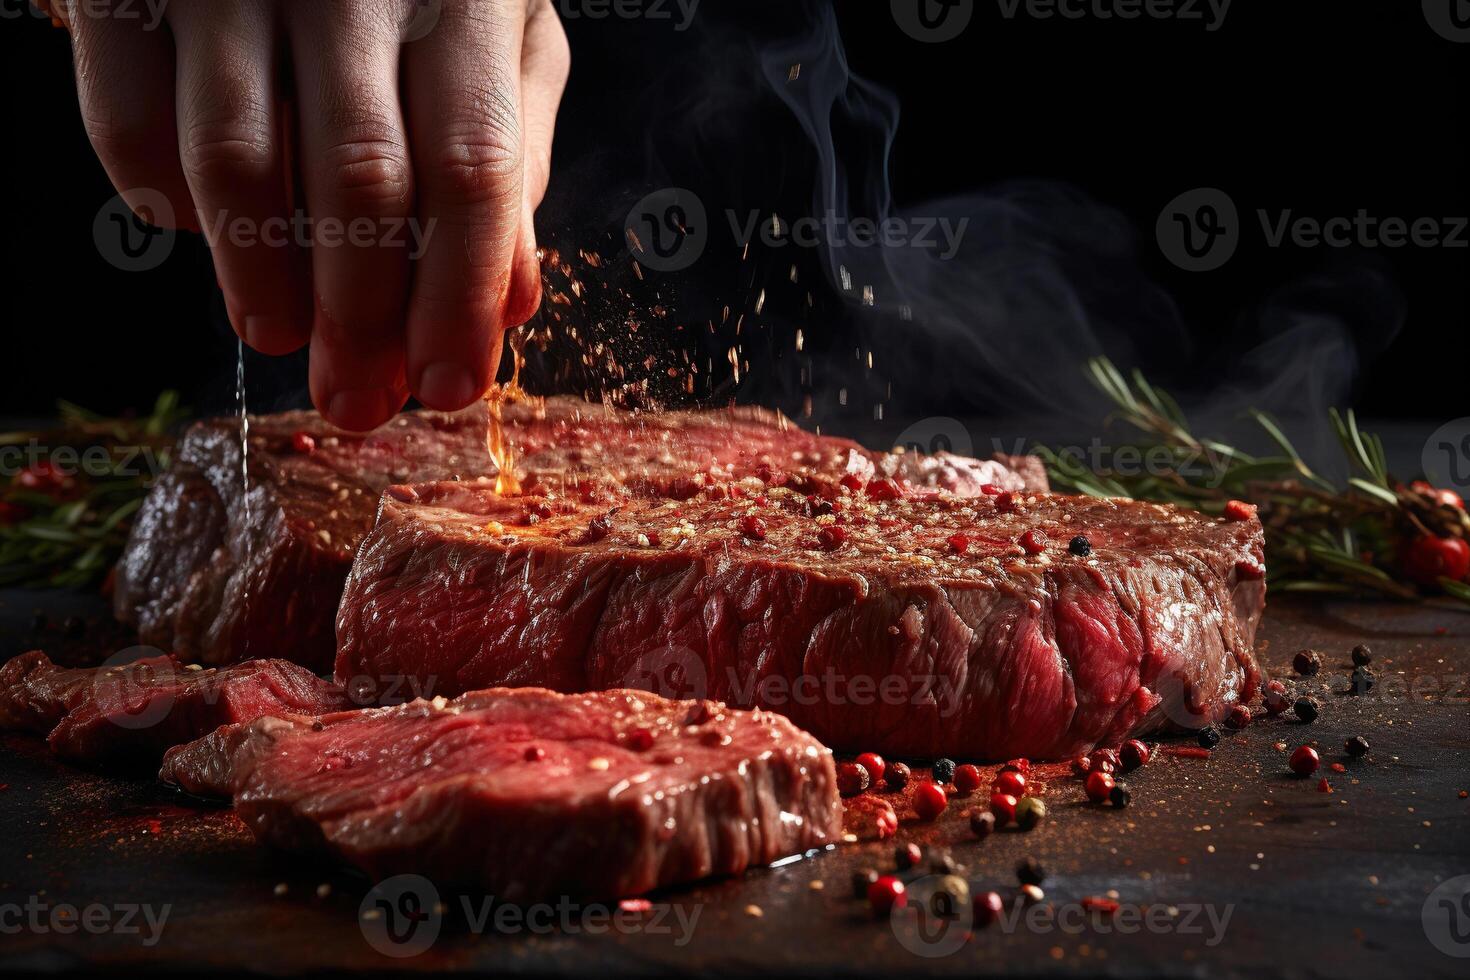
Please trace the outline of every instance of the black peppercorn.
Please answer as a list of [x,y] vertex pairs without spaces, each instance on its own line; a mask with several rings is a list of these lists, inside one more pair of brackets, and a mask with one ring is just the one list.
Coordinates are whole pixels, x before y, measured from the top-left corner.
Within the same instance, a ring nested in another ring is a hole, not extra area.
[[1356,758],[1360,758],[1366,755],[1369,751],[1370,747],[1368,742],[1363,736],[1353,736],[1348,739],[1345,744],[1345,751],[1351,757]]
[[1365,645],[1359,644],[1352,649],[1351,654],[1352,661],[1355,666],[1365,666],[1372,662],[1372,655],[1370,649]]
[[1017,865],[1016,871],[1018,879],[1022,885],[1040,886],[1044,882],[1046,875],[1043,866],[1033,858],[1027,857]]
[[1313,650],[1307,649],[1299,652],[1294,656],[1293,667],[1296,673],[1305,676],[1312,676],[1319,672],[1321,665],[1321,659],[1320,654]]
[[867,898],[869,887],[880,878],[876,871],[869,869],[864,869],[853,872],[851,881],[853,898],[862,899]]
[[952,782],[956,766],[954,761],[946,758],[942,758],[935,761],[933,765],[933,778],[936,783],[947,784]]
[[1217,729],[1210,727],[1206,727],[1197,733],[1198,744],[1202,747],[1208,749],[1214,748],[1220,742],[1220,734]]
[[923,849],[915,843],[911,843],[897,846],[894,852],[896,870],[903,871],[915,867],[923,860]]
[[1376,684],[1376,675],[1366,667],[1359,666],[1354,668],[1351,676],[1349,694],[1359,696],[1367,693]]
[[1297,699],[1293,707],[1293,711],[1302,722],[1313,723],[1320,715],[1320,704],[1314,697],[1304,696]]
[[990,811],[977,811],[970,814],[970,828],[977,838],[983,839],[989,836],[994,832],[996,825],[996,819]]
[[1124,784],[1115,784],[1109,795],[1109,799],[1113,807],[1120,809],[1127,808],[1131,802],[1131,793]]
[[906,764],[899,762],[887,762],[884,771],[885,782],[888,789],[897,791],[904,788],[907,784],[911,773],[910,769]]
[[1071,554],[1078,557],[1088,557],[1091,553],[1091,547],[1089,539],[1083,535],[1077,535],[1070,540],[1068,549]]
[[957,867],[953,857],[947,853],[941,853],[931,856],[929,866],[931,873],[942,875],[950,875],[955,874]]

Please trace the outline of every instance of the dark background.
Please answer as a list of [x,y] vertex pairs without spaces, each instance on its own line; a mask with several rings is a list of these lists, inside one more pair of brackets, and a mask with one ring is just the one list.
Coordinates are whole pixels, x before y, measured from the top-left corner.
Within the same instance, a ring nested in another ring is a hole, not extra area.
[[[569,254],[586,247],[609,259],[585,301],[563,312],[587,333],[614,340],[637,331],[624,360],[671,346],[713,363],[694,394],[705,403],[766,402],[831,428],[887,432],[926,415],[1056,420],[1079,431],[1096,423],[1077,364],[1098,349],[1143,367],[1205,413],[1250,404],[1313,416],[1325,401],[1351,402],[1370,417],[1439,422],[1466,414],[1467,249],[1268,249],[1253,218],[1256,207],[1324,218],[1366,210],[1377,217],[1440,218],[1470,214],[1464,104],[1470,48],[1435,35],[1415,1],[1329,0],[1234,4],[1217,32],[1198,21],[1003,18],[996,2],[977,2],[974,20],[958,40],[923,45],[898,30],[886,1],[837,2],[836,18],[852,71],[892,92],[902,113],[885,176],[879,111],[839,121],[838,159],[863,191],[890,187],[896,208],[923,215],[1019,192],[1031,216],[1015,240],[1015,267],[991,274],[1013,282],[1038,255],[1072,287],[1091,331],[1046,326],[1048,313],[978,315],[965,342],[917,311],[916,323],[899,323],[888,309],[867,310],[836,295],[826,255],[795,249],[746,255],[716,231],[702,259],[685,272],[633,278],[619,234],[628,208],[644,193],[671,184],[695,189],[712,213],[757,208],[793,217],[810,210],[821,156],[761,71],[791,48],[831,51],[822,3],[703,0],[688,31],[658,18],[566,18],[574,67],[559,123],[553,184],[538,219],[542,239]],[[234,342],[223,322],[205,249],[184,241],[160,270],[125,274],[101,260],[90,231],[98,209],[112,194],[78,121],[66,36],[4,0],[3,48],[8,206],[5,288],[8,383],[0,389],[0,415],[38,415],[60,396],[108,411],[146,406],[160,388],[181,387],[199,410],[228,410],[233,404]],[[1174,195],[1202,185],[1226,189],[1248,223],[1239,253],[1220,271],[1188,274],[1166,262],[1154,240],[1154,220]],[[252,408],[276,408],[302,400],[305,368],[298,359],[250,362]],[[607,387],[607,374],[582,370],[572,347],[556,343],[532,365],[537,384],[592,392]],[[1327,325],[1274,348],[1293,316]],[[737,385],[724,355],[737,342],[748,365]],[[944,297],[950,321],[966,318],[964,293]],[[795,329],[804,329],[806,356],[794,355]],[[770,292],[759,316],[753,298],[767,284]],[[1320,374],[1324,391],[1301,383]]]

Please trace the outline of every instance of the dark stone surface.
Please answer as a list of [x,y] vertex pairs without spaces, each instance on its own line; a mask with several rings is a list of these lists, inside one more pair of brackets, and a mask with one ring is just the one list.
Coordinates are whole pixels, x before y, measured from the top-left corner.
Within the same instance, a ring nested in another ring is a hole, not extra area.
[[[963,942],[963,930],[928,918],[929,939],[902,943],[915,917],[903,916],[897,930],[851,898],[851,874],[862,867],[893,870],[892,842],[844,846],[785,866],[653,897],[654,911],[629,918],[638,928],[508,930],[469,922],[458,896],[440,895],[447,908],[436,941],[415,958],[387,958],[367,942],[358,914],[369,884],[351,875],[262,851],[229,810],[197,808],[151,783],[122,781],[68,769],[48,757],[41,741],[8,735],[0,743],[0,969],[161,968],[291,973],[348,970],[449,969],[491,973],[779,973],[842,974],[1288,976],[1464,975],[1470,960],[1450,958],[1432,945],[1421,915],[1437,883],[1470,872],[1470,732],[1470,615],[1446,607],[1273,600],[1263,632],[1264,659],[1290,687],[1320,694],[1325,708],[1316,725],[1269,718],[1226,736],[1208,761],[1170,753],[1195,741],[1171,739],[1148,767],[1126,776],[1133,804],[1125,811],[1089,806],[1064,765],[1040,770],[1049,816],[1029,835],[1008,829],[977,843],[968,830],[969,799],[955,799],[937,824],[918,824],[898,796],[902,840],[946,848],[971,886],[1016,897],[1016,862],[1031,856],[1046,868],[1045,896],[1059,916],[1040,927],[992,925]],[[63,934],[14,919],[28,903],[170,908],[158,943],[117,930]],[[0,598],[5,650],[61,640],[59,630],[26,637],[34,607],[65,615],[77,599],[5,592]],[[1291,747],[1315,741],[1332,794],[1290,775],[1284,762]],[[1370,644],[1380,683],[1364,697],[1344,695],[1353,644]],[[1081,901],[1114,893],[1141,928],[1125,935],[1128,918],[1080,915]],[[1310,680],[1289,677],[1291,655],[1309,644],[1323,652],[1323,672]],[[1367,759],[1349,760],[1342,743],[1360,733],[1373,744]],[[1470,954],[1469,902],[1458,923]],[[1218,943],[1209,913],[1228,919]]]

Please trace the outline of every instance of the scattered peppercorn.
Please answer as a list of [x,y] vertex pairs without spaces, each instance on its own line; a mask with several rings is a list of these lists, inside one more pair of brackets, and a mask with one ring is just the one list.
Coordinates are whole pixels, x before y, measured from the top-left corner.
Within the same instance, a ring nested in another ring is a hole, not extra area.
[[1220,738],[1220,734],[1217,729],[1211,727],[1207,727],[1200,730],[1197,734],[1197,741],[1200,746],[1207,749],[1211,749],[1218,745]]
[[884,780],[886,764],[883,758],[876,753],[868,752],[860,754],[855,761],[868,771],[872,785]]
[[993,793],[990,799],[990,810],[994,817],[996,828],[1002,828],[1014,822],[1018,803],[1017,799],[1009,794]]
[[628,744],[631,749],[635,751],[645,751],[652,747],[654,740],[652,732],[644,728],[637,728],[628,735]]
[[1316,650],[1306,649],[1297,653],[1293,660],[1293,668],[1297,674],[1304,676],[1312,676],[1319,672],[1321,665],[1321,656]]
[[933,778],[935,782],[943,784],[949,783],[953,780],[955,769],[955,765],[954,761],[946,758],[942,758],[935,761],[933,765]]
[[906,905],[906,888],[903,882],[894,876],[881,876],[868,887],[867,898],[876,916],[890,913],[893,908]]
[[969,540],[967,536],[960,534],[955,534],[948,537],[946,543],[953,553],[962,555],[967,552],[969,545]]
[[1090,771],[1091,765],[1091,761],[1089,757],[1080,755],[1073,758],[1071,762],[1071,766],[1073,774],[1079,776],[1083,776]]
[[761,541],[766,538],[767,526],[764,520],[754,515],[746,515],[739,521],[739,529],[742,536],[750,540]]
[[880,878],[879,874],[871,869],[863,869],[853,872],[851,879],[853,898],[862,899],[866,897],[870,886]]
[[957,864],[949,853],[941,852],[931,856],[929,863],[929,869],[931,873],[943,875],[953,875],[957,870]]
[[1246,705],[1238,704],[1232,707],[1226,719],[1226,725],[1235,730],[1241,730],[1249,726],[1252,717],[1250,709]]
[[545,756],[545,750],[538,746],[530,746],[525,750],[523,755],[526,762],[533,762],[542,760]]
[[1333,791],[1331,785],[1326,777],[1322,777],[1319,781],[1317,788],[1317,791],[1323,793],[1332,793]]
[[965,764],[957,767],[954,774],[954,787],[961,794],[968,795],[980,787],[982,781],[979,769],[975,765]]
[[891,479],[882,478],[870,482],[866,487],[866,493],[869,499],[876,501],[887,501],[899,498],[902,494],[901,488]]
[[1019,544],[1028,555],[1036,555],[1044,552],[1049,542],[1045,533],[1038,529],[1033,528],[1024,533],[1019,540]]
[[1004,903],[1000,893],[993,891],[988,891],[975,896],[973,905],[974,909],[974,920],[976,924],[983,927],[992,924],[1000,918],[1004,911]]
[[292,446],[295,453],[303,455],[310,455],[314,453],[318,447],[315,439],[311,434],[304,431],[297,431],[292,438]]
[[898,871],[903,871],[917,866],[923,861],[923,850],[917,843],[908,843],[897,846],[894,853],[895,865]]
[[1017,826],[1023,831],[1030,831],[1036,828],[1046,816],[1047,812],[1044,802],[1039,798],[1027,796],[1018,801],[1016,818]]
[[996,828],[996,818],[992,812],[986,811],[975,811],[970,814],[970,828],[977,838],[983,839],[991,835]]
[[818,532],[818,541],[821,547],[829,551],[836,550],[846,543],[849,534],[845,527],[838,525],[829,525],[821,528]]
[[885,764],[885,781],[888,789],[896,791],[904,788],[907,784],[911,774],[910,768],[906,764],[899,762],[890,762]]
[[1110,748],[1100,748],[1091,752],[1092,768],[1097,769],[1106,764],[1105,771],[1114,773],[1120,765],[1120,758],[1117,750]]
[[1242,501],[1233,499],[1227,502],[1224,508],[1223,515],[1229,521],[1236,522],[1249,520],[1257,514],[1257,505]]
[[1029,884],[1021,886],[1020,893],[1024,903],[1029,906],[1039,905],[1045,898],[1045,892],[1038,886]]
[[1376,682],[1376,675],[1367,667],[1360,666],[1353,669],[1350,681],[1349,695],[1360,696],[1365,694],[1372,689]]
[[1304,696],[1297,699],[1293,706],[1293,711],[1300,720],[1305,723],[1312,723],[1319,717],[1321,704],[1316,698],[1309,696]]
[[1109,800],[1114,808],[1121,809],[1127,808],[1131,803],[1131,793],[1125,785],[1121,784],[1115,784],[1109,794]]
[[1101,803],[1107,800],[1115,784],[1111,775],[1105,772],[1095,770],[1088,775],[1085,784],[1085,792],[1090,801],[1094,803]]
[[1345,751],[1351,757],[1356,758],[1360,758],[1368,754],[1370,749],[1369,742],[1361,735],[1349,737],[1345,744]]
[[1320,763],[1320,758],[1315,749],[1307,745],[1301,745],[1293,752],[1288,761],[1289,768],[1298,775],[1305,777],[1316,771]]
[[1362,643],[1354,647],[1351,652],[1351,657],[1352,661],[1355,666],[1366,666],[1372,662],[1372,656],[1370,648]]
[[1009,491],[1005,491],[996,496],[995,501],[997,511],[1001,513],[1010,513],[1015,512],[1018,508],[1017,502],[1014,493]]
[[1272,716],[1278,716],[1285,712],[1291,703],[1285,688],[1279,681],[1270,681],[1267,686],[1264,702],[1267,713]]
[[1070,541],[1068,547],[1069,552],[1073,555],[1079,557],[1088,557],[1091,553],[1091,545],[1089,539],[1083,535],[1076,535]]
[[1025,794],[1027,783],[1026,777],[1017,770],[1003,770],[997,774],[994,784],[994,791],[1019,798]]
[[1147,765],[1150,759],[1150,752],[1147,746],[1141,740],[1133,739],[1124,743],[1119,751],[1120,767],[1123,772],[1130,772]]
[[1046,873],[1044,867],[1033,858],[1027,857],[1018,863],[1016,870],[1017,878],[1022,885],[1040,886],[1046,880]]
[[948,803],[948,797],[943,787],[933,782],[927,782],[920,785],[914,795],[913,804],[920,819],[927,821],[931,821],[937,818],[945,809]]
[[860,794],[869,788],[871,781],[870,775],[866,768],[856,763],[850,762],[838,763],[837,770],[837,783],[840,794],[845,797],[852,797]]

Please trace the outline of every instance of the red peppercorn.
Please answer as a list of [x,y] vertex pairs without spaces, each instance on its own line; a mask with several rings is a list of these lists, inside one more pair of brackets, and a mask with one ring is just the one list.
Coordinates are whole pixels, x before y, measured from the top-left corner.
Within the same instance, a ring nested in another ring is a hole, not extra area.
[[1282,714],[1289,707],[1291,702],[1287,694],[1285,686],[1279,681],[1273,680],[1267,683],[1265,690],[1264,704],[1268,715],[1275,716]]
[[991,812],[994,816],[997,828],[1007,826],[1015,821],[1018,801],[1015,796],[998,792],[992,794],[990,801]]
[[916,812],[922,820],[931,821],[937,818],[945,809],[948,803],[948,797],[943,788],[932,782],[927,782],[920,785],[915,792],[913,801]]
[[837,783],[840,794],[845,797],[855,796],[867,790],[871,782],[870,774],[866,768],[856,763],[850,762],[844,762],[837,765]]
[[970,764],[957,766],[953,778],[953,785],[958,792],[964,795],[969,795],[979,788],[982,781],[979,769],[975,766]]
[[865,483],[857,475],[848,473],[844,475],[839,482],[840,486],[855,493],[863,489]]
[[876,753],[869,752],[860,754],[856,760],[857,764],[866,769],[870,776],[872,783],[877,783],[884,780],[886,768],[885,760]]
[[648,729],[638,728],[628,734],[628,745],[630,749],[641,752],[650,749],[654,742],[654,736]]
[[1001,895],[993,890],[976,895],[973,902],[975,924],[982,927],[988,926],[1001,918],[1004,912],[1004,903]]
[[1230,709],[1225,722],[1228,727],[1235,730],[1241,730],[1249,726],[1252,716],[1250,709],[1246,705],[1237,704]]
[[1111,773],[1116,772],[1120,764],[1120,758],[1118,752],[1111,748],[1098,748],[1091,753],[1091,758],[1094,770],[1099,769]]
[[923,849],[916,843],[911,842],[897,847],[894,854],[896,868],[901,871],[915,867],[923,861]]
[[1243,581],[1256,581],[1266,578],[1266,569],[1264,565],[1253,558],[1237,561],[1234,566],[1237,578]]
[[1021,536],[1019,543],[1025,552],[1030,555],[1036,555],[1042,553],[1046,548],[1049,542],[1045,533],[1038,529],[1031,529]]
[[994,484],[984,484],[980,487],[982,494],[989,496],[996,496],[1002,493],[1004,489]]
[[60,472],[52,463],[43,460],[35,463],[20,472],[15,478],[16,484],[27,490],[48,495],[54,495],[72,487],[73,479]]
[[845,527],[838,525],[828,525],[821,528],[818,532],[818,541],[821,547],[827,550],[836,550],[847,542],[849,533]]
[[1413,581],[1425,587],[1438,587],[1438,579],[1442,577],[1457,581],[1463,580],[1470,571],[1470,546],[1461,538],[1443,538],[1430,534],[1418,536],[1405,550],[1402,559],[1405,575]]
[[996,828],[997,823],[995,815],[988,811],[978,811],[970,813],[970,825],[973,833],[979,839],[983,839],[991,835]]
[[1329,782],[1326,777],[1322,777],[1319,781],[1317,788],[1318,792],[1325,793],[1332,793],[1333,791]]
[[311,434],[304,431],[298,431],[292,437],[292,448],[297,454],[306,455],[311,455],[317,450],[317,443],[315,439]]
[[1124,743],[1119,750],[1120,769],[1125,772],[1130,772],[1147,765],[1150,760],[1150,752],[1147,746],[1141,740],[1133,739]]
[[1086,794],[1093,803],[1101,803],[1108,800],[1115,784],[1111,775],[1105,772],[1095,770],[1088,775],[1085,785]]
[[880,877],[868,887],[867,898],[876,916],[888,914],[896,907],[906,906],[906,888],[903,882],[894,876],[888,875]]
[[1223,514],[1226,519],[1233,522],[1245,521],[1254,518],[1257,513],[1257,505],[1238,500],[1230,500],[1225,505]]
[[1009,769],[1013,769],[1029,777],[1032,767],[1031,761],[1023,757],[1009,760],[1001,767],[1002,771]]
[[962,555],[967,552],[969,545],[969,538],[962,534],[954,534],[947,538],[947,545],[953,553]]
[[1300,745],[1292,754],[1289,759],[1288,764],[1292,771],[1300,776],[1307,776],[1316,771],[1320,764],[1320,757],[1316,750],[1307,745]]
[[903,789],[907,784],[911,774],[910,768],[906,764],[899,762],[888,762],[885,767],[885,781],[888,789],[895,791]]
[[997,773],[994,784],[994,792],[1019,798],[1025,793],[1027,782],[1026,778],[1020,771],[1008,769]]
[[1017,509],[1017,503],[1015,495],[1009,491],[1005,491],[996,496],[996,508],[999,513],[1014,513]]
[[745,515],[739,522],[740,533],[746,538],[757,541],[764,540],[766,536],[767,526],[764,520],[753,515]]
[[869,499],[876,501],[887,501],[899,498],[902,494],[901,489],[897,483],[890,479],[885,478],[872,481],[866,486],[866,493]]
[[535,762],[544,759],[545,755],[545,750],[538,746],[530,746],[524,750],[524,760],[530,762]]
[[1072,771],[1075,775],[1084,776],[1091,770],[1091,761],[1090,757],[1084,755],[1080,755],[1073,758],[1071,762]]

